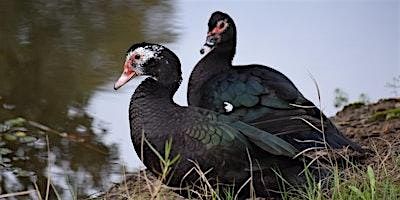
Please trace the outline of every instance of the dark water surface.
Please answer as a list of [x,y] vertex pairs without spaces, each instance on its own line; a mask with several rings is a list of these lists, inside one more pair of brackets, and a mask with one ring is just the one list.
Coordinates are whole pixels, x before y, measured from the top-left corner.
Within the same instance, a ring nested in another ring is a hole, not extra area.
[[[113,181],[117,181],[122,171],[119,153],[119,145],[104,138],[113,137],[106,124],[88,112],[86,108],[95,91],[101,86],[117,78],[122,69],[122,59],[126,50],[131,43],[146,40],[164,43],[173,42],[176,37],[172,24],[175,12],[171,2],[153,1],[140,2],[119,0],[109,1],[48,1],[28,0],[24,1],[0,1],[0,122],[19,116],[46,125],[56,132],[39,131],[35,126],[21,131],[39,139],[29,145],[0,137],[3,148],[11,149],[14,153],[2,154],[0,182],[1,187],[0,194],[26,190],[33,187],[33,181],[20,171],[37,175],[39,188],[43,191],[46,181],[42,176],[49,170],[51,179],[61,194],[67,199],[72,195],[80,197],[94,193],[104,189]],[[113,101],[102,105],[104,110],[113,109]],[[45,135],[48,135],[50,154],[47,154]],[[151,29],[153,23],[164,25],[157,27],[157,32]],[[12,159],[14,164],[10,166],[3,163],[10,161],[4,159]],[[130,141],[129,133],[126,133],[128,137],[122,140]],[[120,114],[126,117],[127,109]],[[16,129],[8,132],[15,135]],[[135,151],[129,153],[135,156]],[[19,162],[16,155],[20,155]]]

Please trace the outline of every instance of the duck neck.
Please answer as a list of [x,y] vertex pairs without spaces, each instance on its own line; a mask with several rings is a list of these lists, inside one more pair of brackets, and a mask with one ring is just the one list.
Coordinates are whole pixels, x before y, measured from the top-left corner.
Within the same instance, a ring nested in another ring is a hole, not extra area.
[[234,37],[234,38],[224,42],[217,44],[214,49],[210,52],[208,53],[212,56],[216,56],[222,62],[229,63],[227,64],[232,65],[232,61],[236,52],[236,37]]
[[[161,136],[157,134],[155,135],[146,133],[159,133],[160,127],[165,128],[166,124],[164,122],[170,118],[173,113],[177,112],[177,108],[179,108],[173,101],[172,97],[176,90],[176,86],[167,87],[152,78],[147,78],[137,87],[131,99],[129,107],[129,115],[131,134],[134,143],[135,149],[141,149],[142,133],[146,134],[146,138],[150,140],[158,138],[158,140]],[[167,134],[170,132],[166,131],[161,134]],[[141,155],[140,151],[138,155]]]
[[189,80],[188,91],[188,100],[189,104],[198,105],[199,98],[201,95],[201,87],[215,75],[223,73],[228,70],[232,67],[232,62],[235,52],[236,39],[231,42],[224,43],[217,46],[206,55],[197,63],[192,72]]
[[172,98],[179,86],[179,82],[168,84],[170,85],[164,85],[158,81],[152,78],[146,78],[137,88],[134,93],[132,97],[131,104],[138,104],[138,106],[145,106],[140,104],[157,104],[161,106],[168,105],[171,103],[175,104],[174,103]]

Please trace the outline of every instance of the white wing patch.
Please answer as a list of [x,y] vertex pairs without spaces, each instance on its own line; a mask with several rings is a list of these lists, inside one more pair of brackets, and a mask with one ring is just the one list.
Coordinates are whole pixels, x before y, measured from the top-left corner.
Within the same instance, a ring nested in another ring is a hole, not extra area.
[[224,106],[225,112],[228,112],[226,113],[232,112],[233,108],[234,108],[232,104],[228,102],[224,102]]

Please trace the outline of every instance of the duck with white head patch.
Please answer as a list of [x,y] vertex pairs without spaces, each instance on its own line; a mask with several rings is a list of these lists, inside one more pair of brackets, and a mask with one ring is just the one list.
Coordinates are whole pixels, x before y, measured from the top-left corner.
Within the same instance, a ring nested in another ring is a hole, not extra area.
[[[150,76],[141,82],[132,96],[129,108],[129,118],[131,130],[131,139],[138,154],[143,156],[143,162],[148,169],[156,174],[161,171],[160,160],[150,148],[147,143],[143,143],[142,136],[163,156],[165,152],[165,144],[167,140],[172,139],[171,159],[180,154],[180,160],[175,166],[168,185],[176,187],[181,187],[194,184],[200,178],[194,171],[185,176],[194,166],[189,160],[197,162],[204,171],[211,170],[207,175],[210,179],[210,184],[235,184],[236,189],[246,182],[252,172],[255,189],[258,195],[269,196],[268,189],[278,190],[278,184],[273,168],[282,172],[284,177],[291,183],[298,183],[304,181],[304,177],[298,175],[303,168],[303,162],[292,157],[298,153],[298,149],[278,137],[230,117],[198,107],[183,107],[175,104],[172,98],[181,83],[181,66],[178,58],[172,51],[160,45],[147,43],[139,43],[132,46],[127,52],[123,73],[113,87],[117,89],[133,78],[139,76]],[[243,198],[249,194],[245,187],[242,194]],[[252,162],[248,160],[248,155],[252,158]],[[248,165],[253,162],[254,166]]]

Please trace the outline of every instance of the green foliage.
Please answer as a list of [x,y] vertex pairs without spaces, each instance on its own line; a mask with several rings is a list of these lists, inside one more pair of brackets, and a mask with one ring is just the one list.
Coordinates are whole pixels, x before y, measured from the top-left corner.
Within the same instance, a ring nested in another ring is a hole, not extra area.
[[350,105],[352,106],[350,107],[356,106],[357,108],[361,106],[362,105],[368,104],[370,103],[370,99],[367,94],[363,93],[360,94],[357,101],[353,103],[349,104],[349,96],[346,92],[339,88],[336,88],[334,91],[334,97],[335,95],[334,103],[334,107],[336,108],[347,107]]
[[235,195],[234,186],[234,185],[230,187],[228,186],[223,188],[223,193],[225,197],[224,199],[227,200],[234,200]]
[[369,119],[369,121],[389,120],[392,119],[399,118],[400,116],[400,108],[392,108],[394,109],[390,109],[374,113]]
[[376,181],[374,172],[370,165],[369,167],[368,165],[367,171],[367,175],[369,182],[370,186],[368,191],[368,187],[364,186],[364,188],[362,189],[357,188],[356,186],[350,185],[349,187],[352,192],[355,193],[356,197],[357,197],[364,200],[373,200],[375,199],[376,187]]
[[322,181],[315,181],[315,178],[309,175],[305,172],[307,181],[304,188],[292,188],[291,190],[285,191],[282,195],[282,199],[311,200],[366,200],[389,199],[391,200],[400,199],[400,186],[389,176],[385,173],[381,174],[378,178],[375,171],[370,165],[366,169],[362,169],[355,167],[350,168],[350,171],[339,171],[338,167],[334,167],[332,173],[328,179],[328,183],[326,188],[322,187]]
[[370,99],[367,94],[363,93],[361,93],[358,98],[358,102],[366,104],[369,104],[370,103]]
[[4,155],[8,154],[12,152],[13,151],[7,148],[0,148],[0,155]]
[[385,86],[386,87],[391,89],[391,91],[396,97],[400,95],[399,91],[400,89],[400,75],[396,76],[398,77],[393,77],[391,82],[387,82]]
[[167,140],[165,144],[164,153],[164,157],[153,147],[147,139],[144,139],[146,143],[149,147],[156,155],[159,158],[162,172],[160,172],[160,176],[161,176],[160,180],[163,182],[164,182],[172,169],[172,167],[175,163],[179,161],[180,157],[180,155],[179,154],[172,158],[171,160],[170,155],[172,148],[172,139]]
[[6,122],[0,123],[0,133],[6,132],[12,128],[12,127],[23,126],[26,121],[24,118],[19,117],[17,118],[11,119],[4,121]]
[[335,108],[339,108],[347,104],[349,100],[348,95],[348,94],[341,89],[340,88],[336,88],[334,91],[335,98],[334,101],[334,106]]
[[29,170],[24,169],[21,167],[14,166],[16,162],[30,160],[30,159],[26,154],[27,147],[25,144],[31,145],[36,148],[43,148],[43,146],[34,145],[34,142],[38,140],[37,137],[33,136],[31,132],[26,128],[26,120],[20,117],[17,118],[9,119],[1,123],[0,124],[0,169],[11,172],[17,176],[22,177],[26,177],[34,175],[35,173]]

